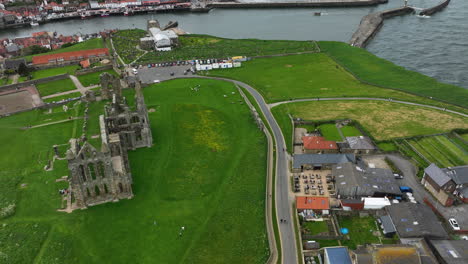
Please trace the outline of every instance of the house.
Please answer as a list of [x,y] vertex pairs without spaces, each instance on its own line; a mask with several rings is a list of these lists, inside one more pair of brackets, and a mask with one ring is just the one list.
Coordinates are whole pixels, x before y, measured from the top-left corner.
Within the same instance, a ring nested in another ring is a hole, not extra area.
[[378,168],[362,168],[355,164],[349,162],[347,163],[338,164],[332,166],[332,177],[335,181],[336,192],[339,198],[350,198],[373,197],[394,197],[402,194],[391,170]]
[[78,63],[85,59],[89,59],[91,63],[98,61],[103,58],[106,58],[109,54],[109,50],[106,48],[99,48],[101,49],[96,49],[76,51],[51,54],[35,56],[32,58],[33,66],[58,65],[62,65],[67,64]]
[[355,163],[356,159],[354,154],[297,154],[294,155],[293,164],[292,168],[293,172],[301,172],[305,170],[314,169],[329,169],[333,165],[337,164],[350,162],[351,163]]
[[[149,36],[140,39],[140,47],[147,50],[154,48],[158,51],[171,51],[172,47],[178,45],[178,35],[174,31],[170,29],[164,30],[161,29],[157,20],[149,20],[147,25]],[[168,26],[164,27],[167,28]]]
[[353,252],[351,252],[351,256],[355,264],[419,264],[423,263],[420,254],[415,246],[407,245],[371,245],[366,247],[361,247]]
[[378,221],[383,231],[383,234],[387,237],[393,237],[396,233],[396,229],[390,216],[388,215],[384,215],[380,217],[379,217]]
[[429,240],[428,243],[439,263],[444,264],[464,264],[468,263],[468,240]]
[[338,147],[335,141],[327,141],[324,137],[316,136],[304,136],[302,137],[303,147],[303,152],[306,153],[315,153],[319,154],[324,153],[338,153]]
[[10,70],[17,71],[20,65],[22,64],[27,65],[25,59],[8,59],[3,62],[3,69],[6,70]]
[[328,214],[329,212],[330,206],[328,197],[304,196],[299,196],[297,197],[296,198],[296,205],[298,212],[301,212],[305,210],[311,210],[315,212],[313,213],[324,214]]
[[395,227],[400,238],[417,238],[440,239],[445,239],[449,237],[447,233],[432,210],[427,205],[406,202],[408,203],[403,203],[393,204],[385,208]]
[[452,206],[454,199],[452,195],[457,187],[456,183],[452,179],[449,175],[436,165],[432,163],[424,170],[424,174],[421,183],[442,205],[447,206]]
[[355,136],[351,137],[346,137],[346,142],[342,146],[342,151],[348,153],[363,154],[367,154],[375,152],[377,148],[369,137],[363,136]]
[[328,248],[324,248],[324,264],[352,264],[351,258],[347,248],[345,247],[326,247]]
[[468,165],[464,165],[466,166],[461,166],[446,168],[442,169],[452,180],[456,185],[456,188],[453,194],[458,198],[465,203],[468,203]]

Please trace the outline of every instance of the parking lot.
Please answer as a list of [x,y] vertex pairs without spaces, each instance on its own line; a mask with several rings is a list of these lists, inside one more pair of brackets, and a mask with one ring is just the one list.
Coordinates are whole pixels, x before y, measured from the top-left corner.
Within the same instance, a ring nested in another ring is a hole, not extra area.
[[187,72],[193,66],[189,65],[182,65],[180,66],[154,67],[148,68],[146,65],[139,69],[137,69],[141,82],[147,84],[155,83],[155,81],[163,81],[175,78],[176,77],[189,77],[193,75],[191,71]]

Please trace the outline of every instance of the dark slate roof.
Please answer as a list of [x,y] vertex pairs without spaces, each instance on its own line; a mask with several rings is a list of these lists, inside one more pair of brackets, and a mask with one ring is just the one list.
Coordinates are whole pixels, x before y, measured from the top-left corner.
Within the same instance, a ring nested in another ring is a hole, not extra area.
[[348,251],[346,247],[331,247],[329,248],[325,248],[326,255],[327,255],[329,260],[329,264],[352,264]]
[[442,171],[448,175],[457,185],[460,184],[467,184],[468,182],[468,165],[464,165],[466,166],[462,166],[446,168],[442,169]]
[[15,52],[20,50],[20,48],[15,44],[10,44],[12,45],[7,45],[6,48],[7,52]]
[[341,198],[352,197],[373,196],[377,194],[386,195],[401,195],[401,192],[397,183],[391,170],[378,168],[363,168],[351,163],[345,163],[332,166],[332,175],[336,182],[335,186],[337,193]]
[[386,233],[392,233],[396,232],[396,229],[392,221],[391,217],[387,215],[384,215],[380,217],[380,220],[382,224],[383,228]]
[[5,60],[4,63],[4,69],[10,69],[17,70],[20,64],[22,63],[26,65],[26,63],[25,59],[15,59],[13,60]]
[[433,163],[429,165],[424,171],[428,177],[429,177],[440,187],[444,186],[447,183],[452,179],[441,169],[436,165]]
[[350,148],[353,149],[362,149],[366,150],[369,149],[371,150],[376,149],[376,148],[369,137],[361,136],[356,136],[352,137],[346,137],[346,140],[349,145]]
[[448,235],[436,216],[429,207],[423,204],[419,204],[406,202],[395,204],[385,207],[390,216],[400,238],[417,238],[426,237],[436,239],[441,239],[448,238]]
[[430,244],[432,244],[435,249],[434,253],[444,260],[446,264],[464,264],[468,263],[468,240],[430,240]]
[[355,163],[356,159],[354,154],[296,154],[295,156],[294,154],[293,168],[301,168],[302,165],[311,164],[309,165],[320,164],[336,164],[350,162]]

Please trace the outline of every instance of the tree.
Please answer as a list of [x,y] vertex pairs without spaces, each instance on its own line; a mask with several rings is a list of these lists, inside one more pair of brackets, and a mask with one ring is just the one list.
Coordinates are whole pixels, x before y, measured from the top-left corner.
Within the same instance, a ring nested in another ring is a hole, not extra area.
[[28,76],[30,71],[30,67],[29,69],[24,63],[21,63],[18,68],[18,74],[22,76]]

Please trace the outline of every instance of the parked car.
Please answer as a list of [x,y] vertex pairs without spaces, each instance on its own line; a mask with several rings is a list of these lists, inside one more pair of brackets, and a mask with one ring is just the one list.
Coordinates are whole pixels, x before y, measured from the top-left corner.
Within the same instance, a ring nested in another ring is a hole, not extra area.
[[396,180],[397,179],[403,179],[404,177],[405,176],[396,173],[394,174],[393,174]]
[[404,193],[408,193],[407,192],[411,193],[413,192],[412,188],[411,188],[407,186],[400,186],[400,191]]
[[151,64],[148,64],[148,68],[151,68],[152,67]]
[[133,68],[132,71],[134,75],[137,75],[138,73],[137,69]]
[[451,218],[448,220],[450,225],[451,225],[454,230],[456,230],[456,231],[461,229],[458,223],[454,218]]

